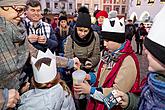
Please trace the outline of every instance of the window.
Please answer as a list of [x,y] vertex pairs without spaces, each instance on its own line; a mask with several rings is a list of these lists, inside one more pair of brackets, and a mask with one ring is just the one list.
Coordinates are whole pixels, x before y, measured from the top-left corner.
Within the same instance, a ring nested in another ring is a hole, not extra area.
[[98,10],[98,4],[94,4],[94,10]]
[[106,2],[109,2],[111,0],[106,0]]
[[122,7],[121,14],[125,14],[125,8],[127,7],[123,6]]
[[69,3],[69,9],[72,9],[72,5],[73,4]]
[[116,5],[115,7],[114,5],[114,10],[117,11],[118,15],[119,14],[120,6]]
[[46,8],[50,8],[50,2],[46,2]]
[[150,4],[154,3],[155,0],[148,0],[148,4]]
[[106,10],[106,12],[109,13],[110,9],[107,5]]
[[120,2],[120,0],[114,0],[114,4],[119,4]]
[[88,4],[83,5],[89,9],[89,4]]
[[122,0],[122,4],[126,4],[126,0]]
[[58,7],[58,3],[54,3],[54,8],[57,9]]
[[141,5],[141,0],[137,0],[136,6],[137,5]]
[[165,0],[160,0],[160,2],[165,2]]
[[82,5],[83,4],[79,3],[77,5],[77,9],[79,9]]

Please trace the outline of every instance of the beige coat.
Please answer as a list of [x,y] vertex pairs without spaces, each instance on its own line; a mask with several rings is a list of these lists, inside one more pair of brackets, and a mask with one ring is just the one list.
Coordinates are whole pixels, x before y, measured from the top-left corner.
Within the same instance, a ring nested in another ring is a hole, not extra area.
[[[82,63],[82,59],[85,59],[87,61],[91,61],[93,65],[93,67],[96,67],[98,65],[100,58],[100,42],[98,34],[94,32],[95,38],[89,46],[82,47],[78,45],[72,40],[71,36],[68,36],[66,41],[64,45],[64,50],[65,54],[64,56],[68,58],[72,58],[76,56],[77,57],[79,58],[81,63]],[[73,50],[73,46],[74,44],[74,48]],[[84,60],[83,62],[85,62]]]
[[[106,97],[113,89],[117,89],[122,91],[125,92],[126,92],[130,91],[136,79],[137,73],[136,66],[134,61],[132,57],[131,56],[127,56],[124,60],[119,70],[114,82],[113,87],[109,88],[103,88],[103,92]],[[103,65],[103,69],[102,67],[99,81],[99,85],[97,86],[102,86],[106,78],[110,72],[110,70],[108,70],[106,65]]]

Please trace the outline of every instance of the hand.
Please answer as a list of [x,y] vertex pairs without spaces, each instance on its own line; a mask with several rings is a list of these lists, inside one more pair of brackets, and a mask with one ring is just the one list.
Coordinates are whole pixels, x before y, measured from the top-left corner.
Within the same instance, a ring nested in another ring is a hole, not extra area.
[[37,42],[38,38],[38,36],[34,34],[32,34],[27,37],[30,42],[30,43]]
[[80,69],[81,63],[77,57],[75,57],[74,59],[73,57],[74,63],[74,68],[76,69]]
[[30,87],[30,83],[28,82],[26,82],[24,86],[21,88],[20,92],[23,93],[29,90]]
[[7,106],[9,108],[14,108],[15,107],[17,103],[20,98],[18,91],[17,91],[14,89],[10,89],[9,92],[9,94]]
[[114,94],[115,99],[116,98],[121,97],[121,101],[119,101],[119,105],[123,108],[126,108],[128,105],[129,99],[127,94],[121,91],[117,90],[116,89],[116,94]]
[[38,39],[38,43],[43,44],[45,44],[47,40],[47,38],[43,36],[39,36]]
[[93,65],[92,64],[90,61],[86,61],[85,64],[84,68],[89,69],[91,69]]
[[91,87],[86,80],[85,82],[84,80],[84,83],[79,83],[74,85],[74,91],[78,94],[90,94],[90,91]]

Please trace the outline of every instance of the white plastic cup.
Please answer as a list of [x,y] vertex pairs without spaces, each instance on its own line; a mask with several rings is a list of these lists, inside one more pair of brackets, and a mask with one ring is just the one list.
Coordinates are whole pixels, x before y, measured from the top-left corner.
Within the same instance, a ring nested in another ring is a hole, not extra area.
[[[73,86],[75,84],[82,83],[84,80],[86,76],[86,72],[82,70],[77,70],[72,73],[73,82]],[[80,96],[82,98],[86,96],[80,95],[78,95],[75,91],[74,93],[74,98],[76,99],[80,99]]]

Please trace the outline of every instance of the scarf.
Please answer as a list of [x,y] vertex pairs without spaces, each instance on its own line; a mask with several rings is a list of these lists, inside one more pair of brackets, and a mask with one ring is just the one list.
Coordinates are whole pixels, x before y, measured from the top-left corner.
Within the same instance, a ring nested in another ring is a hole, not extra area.
[[71,37],[76,44],[83,47],[89,46],[95,38],[95,35],[92,29],[90,29],[89,33],[83,38],[84,39],[80,38],[77,32],[77,29],[75,28],[74,32],[71,36]]
[[[139,110],[164,110],[165,108],[165,82],[162,81],[157,79],[157,77],[160,75],[156,73],[149,73],[147,82],[145,86],[142,91],[140,99],[140,103]],[[162,77],[164,76],[159,76]]]
[[[104,61],[106,61],[106,59],[112,59],[112,62],[114,58],[115,60],[113,61],[116,61],[115,64],[112,69],[110,73],[109,73],[102,86],[103,88],[106,87],[110,87],[108,88],[112,87],[113,84],[117,74],[122,64],[122,63],[127,56],[130,55],[134,60],[136,65],[137,71],[137,75],[136,80],[131,90],[129,91],[135,93],[139,90],[140,73],[139,69],[139,65],[138,60],[136,56],[133,52],[131,45],[131,43],[128,39],[123,45],[123,46],[110,54],[108,58],[105,57],[103,58],[104,60],[100,62],[98,70],[96,82],[94,86],[97,87],[99,82],[98,81],[100,77],[101,71],[102,66],[103,68]],[[105,110],[106,108],[103,103],[102,103],[91,98],[90,99],[88,103],[87,110]],[[116,107],[112,109],[115,110],[120,110],[122,109],[118,106],[116,106]]]

